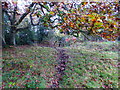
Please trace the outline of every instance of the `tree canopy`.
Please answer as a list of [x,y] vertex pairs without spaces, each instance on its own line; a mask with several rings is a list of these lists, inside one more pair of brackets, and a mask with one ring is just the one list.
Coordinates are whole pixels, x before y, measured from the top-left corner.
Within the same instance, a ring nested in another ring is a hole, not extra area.
[[[31,23],[34,25],[40,23],[46,26],[47,27],[53,28],[57,28],[62,32],[73,35],[77,37],[78,37],[79,33],[82,33],[90,35],[98,35],[104,38],[109,40],[113,40],[114,41],[118,35],[118,22],[119,18],[117,17],[118,15],[118,3],[107,3],[93,2],[87,3],[89,2],[82,2],[81,4],[71,3],[66,3],[60,2],[62,3],[55,2],[51,2],[49,3],[45,2],[35,3],[36,5],[41,7],[41,9],[37,11],[35,9],[35,12],[31,13],[30,17],[31,17]],[[34,20],[32,18],[35,17],[39,18],[38,22],[37,23],[33,23]],[[39,22],[40,21],[42,22]]]
[[[20,11],[17,7],[17,2],[12,2],[14,6],[11,7],[13,7],[12,10],[8,3],[4,2],[3,3],[3,9],[8,15],[10,20],[14,18],[11,23],[11,26],[17,27],[22,21],[23,19],[29,15],[31,25],[35,26],[38,25],[42,25],[48,28],[48,29],[52,29],[56,28],[62,33],[63,33],[75,36],[75,37],[79,37],[79,33],[81,33],[85,35],[97,35],[102,37],[108,40],[110,40],[114,41],[118,37],[120,33],[119,28],[119,14],[118,9],[119,11],[119,6],[118,2],[82,2],[78,4],[74,2],[74,3],[56,2],[32,2],[28,4],[30,5],[25,5],[26,7],[25,12],[21,14],[18,12]],[[22,16],[18,19],[19,18],[14,19],[18,16],[17,15],[21,15]],[[22,30],[20,29],[16,29],[16,31]],[[13,15],[12,17],[10,16]],[[16,16],[14,15],[16,14]]]

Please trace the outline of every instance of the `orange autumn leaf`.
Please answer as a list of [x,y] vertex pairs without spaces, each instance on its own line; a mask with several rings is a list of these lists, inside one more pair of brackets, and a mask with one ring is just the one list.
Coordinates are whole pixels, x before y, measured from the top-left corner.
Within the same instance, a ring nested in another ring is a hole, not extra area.
[[90,20],[93,22],[94,22],[97,20],[95,19]]
[[102,32],[103,35],[108,34],[104,32],[103,34]]
[[114,31],[111,29],[107,30],[110,31]]
[[54,12],[50,11],[50,14],[52,15],[56,14]]
[[68,19],[66,18],[65,16],[63,19],[64,21]]

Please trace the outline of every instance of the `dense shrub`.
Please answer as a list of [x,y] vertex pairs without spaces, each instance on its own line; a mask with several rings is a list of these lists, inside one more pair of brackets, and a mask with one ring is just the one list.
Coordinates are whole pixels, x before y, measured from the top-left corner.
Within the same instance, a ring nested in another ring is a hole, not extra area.
[[30,30],[26,29],[26,30],[20,32],[16,35],[16,39],[17,45],[27,45],[25,44],[29,45],[33,44],[34,40],[34,32]]

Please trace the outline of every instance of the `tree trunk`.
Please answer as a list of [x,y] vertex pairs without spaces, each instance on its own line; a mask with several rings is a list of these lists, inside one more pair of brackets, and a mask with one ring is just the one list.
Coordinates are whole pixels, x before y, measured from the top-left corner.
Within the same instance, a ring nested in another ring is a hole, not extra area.
[[6,41],[5,41],[4,37],[1,36],[2,44],[5,45],[6,45]]
[[16,33],[11,33],[10,36],[11,34],[10,41],[10,45],[14,45],[15,47],[16,43],[15,37]]
[[11,35],[10,40],[10,45],[14,45],[15,47],[16,43],[16,38],[15,40],[16,32],[16,27],[11,27],[10,37]]
[[[1,34],[2,46],[4,47],[6,45],[5,36],[5,32],[4,25],[2,24],[2,36]],[[4,11],[2,14],[2,22],[3,24],[4,22]]]

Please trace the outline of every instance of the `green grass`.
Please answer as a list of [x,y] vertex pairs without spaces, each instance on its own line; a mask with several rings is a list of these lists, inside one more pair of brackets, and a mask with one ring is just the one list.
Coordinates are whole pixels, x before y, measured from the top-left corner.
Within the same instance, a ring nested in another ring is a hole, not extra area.
[[[62,81],[60,81],[60,88],[107,88],[105,87],[114,88],[118,88],[118,69],[117,65],[118,61],[118,43],[110,42],[87,42],[83,43],[77,43],[68,47],[59,47],[59,49],[65,49],[66,51],[65,53],[69,55],[70,58],[66,64],[67,66],[65,72],[65,74]],[[6,88],[45,88],[51,85],[52,78],[53,78],[56,72],[55,69],[55,65],[57,65],[56,61],[58,52],[53,48],[48,47],[32,46],[20,46],[16,47],[3,49],[3,74],[2,72],[3,78],[2,76],[3,82],[3,87]]]
[[[65,69],[66,74],[63,79],[63,82],[61,82],[61,88],[103,88],[107,87],[112,88],[118,88],[118,68],[116,67],[118,62],[118,43],[108,42],[88,42],[84,43],[77,43],[74,45],[70,47],[64,47],[69,51],[65,52],[70,56],[69,62],[68,60],[66,71]],[[112,50],[113,49],[115,50]]]
[[46,47],[24,47],[20,46],[22,47],[10,48],[12,49],[3,50],[3,75],[2,80],[3,78],[3,84],[4,88],[45,88],[48,86],[46,85],[51,85],[51,80],[53,76],[55,73],[54,67],[56,59],[56,55],[57,51],[54,49]]

